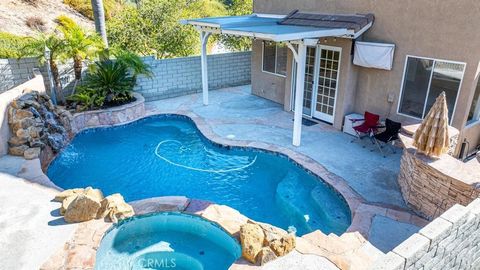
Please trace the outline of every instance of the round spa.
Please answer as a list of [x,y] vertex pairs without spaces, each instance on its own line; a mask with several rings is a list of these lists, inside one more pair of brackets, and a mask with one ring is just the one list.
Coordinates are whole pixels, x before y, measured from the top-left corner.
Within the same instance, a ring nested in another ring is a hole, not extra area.
[[241,255],[241,248],[238,242],[219,226],[200,217],[176,212],[165,212],[128,219],[120,223],[109,230],[102,240],[97,253],[95,269],[99,270],[108,269],[130,270],[151,269],[200,270],[205,269],[219,270],[228,269]]

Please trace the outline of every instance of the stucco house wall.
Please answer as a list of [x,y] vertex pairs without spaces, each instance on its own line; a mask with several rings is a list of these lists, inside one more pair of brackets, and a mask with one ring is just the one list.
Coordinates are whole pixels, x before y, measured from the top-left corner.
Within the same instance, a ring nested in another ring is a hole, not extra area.
[[[351,60],[342,59],[340,95],[337,100],[335,127],[340,128],[342,114],[354,111],[361,112],[368,110],[404,123],[419,122],[415,119],[397,114],[397,108],[401,91],[403,74],[407,55],[418,56],[466,63],[465,72],[451,124],[464,134],[468,134],[472,148],[479,142],[474,139],[480,137],[480,129],[473,124],[464,131],[467,118],[479,74],[480,50],[480,37],[478,33],[480,2],[473,0],[449,1],[434,0],[430,1],[407,0],[402,1],[348,0],[299,0],[295,1],[277,0],[254,0],[254,13],[281,14],[287,14],[293,10],[297,9],[310,12],[343,14],[348,13],[375,13],[375,22],[372,28],[365,33],[361,39],[368,41],[394,43],[396,47],[393,69],[388,71],[358,67],[344,67],[351,64]],[[258,75],[258,61],[252,61],[252,84],[258,79],[263,78],[261,84],[266,85],[278,84],[276,80],[270,80],[264,75]],[[257,55],[261,66],[261,41],[256,41],[257,45],[253,47],[253,55]],[[347,44],[341,44],[343,56],[349,55],[349,51],[344,48]],[[393,103],[388,103],[387,98],[390,93],[395,97]],[[338,43],[346,42],[351,44],[351,40],[337,39]],[[285,88],[286,92],[290,92],[290,84],[286,83]],[[290,71],[284,81],[289,82]],[[345,78],[348,72],[355,73]],[[269,94],[264,92],[263,96],[268,98]],[[276,96],[282,91],[277,91]],[[332,41],[327,44],[332,45]]]
[[251,75],[252,93],[256,95],[260,96],[273,101],[279,103],[283,104],[285,95],[286,83],[286,77],[264,72],[262,70],[262,61],[263,57],[262,50],[263,42],[260,40],[254,40],[252,46],[252,71]]

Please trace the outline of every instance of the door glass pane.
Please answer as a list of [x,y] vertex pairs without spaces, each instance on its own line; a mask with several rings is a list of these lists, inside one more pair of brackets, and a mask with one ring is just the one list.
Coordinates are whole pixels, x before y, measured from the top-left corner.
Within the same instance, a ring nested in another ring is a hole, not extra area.
[[399,112],[405,114],[420,118],[422,118],[429,83],[433,65],[433,60],[408,57],[407,63],[401,100],[400,103]]
[[286,76],[287,64],[287,55],[288,49],[286,45],[282,44],[277,44],[277,50],[276,69],[276,73],[282,75]]
[[276,47],[275,43],[271,42],[264,42],[263,45],[263,71],[272,72],[270,73],[275,73],[275,63]]
[[315,60],[316,51],[315,47],[307,47],[307,53],[305,75],[304,97],[303,106],[303,113],[307,115],[311,115],[312,107],[312,103],[314,82],[314,78]]
[[438,61],[436,61],[432,78],[430,90],[428,96],[427,103],[424,117],[426,115],[434,103],[436,99],[440,94],[443,90],[446,94],[446,98],[449,114],[449,119],[451,119],[453,114],[455,104],[457,95],[463,75],[464,69],[464,64],[453,63]]
[[317,98],[316,111],[328,115],[333,116],[334,107],[335,103],[335,97],[337,82],[337,78],[339,63],[339,58],[340,52],[332,50],[322,49],[320,60],[320,67],[324,67],[319,70],[319,80],[317,94]]

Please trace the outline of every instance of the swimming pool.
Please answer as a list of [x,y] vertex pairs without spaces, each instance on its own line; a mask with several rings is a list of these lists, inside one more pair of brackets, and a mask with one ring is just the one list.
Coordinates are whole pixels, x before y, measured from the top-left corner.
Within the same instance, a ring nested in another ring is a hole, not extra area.
[[101,241],[96,257],[95,270],[108,269],[127,270],[156,269],[201,270],[205,269],[214,270],[228,269],[241,255],[241,248],[238,242],[220,227],[200,217],[179,213],[167,212],[127,219],[109,230]]
[[321,180],[306,171],[282,155],[249,148],[229,147],[219,146],[204,138],[190,118],[174,115],[160,115],[142,119],[133,123],[118,127],[90,129],[79,133],[70,144],[49,166],[47,174],[54,183],[65,189],[90,186],[101,189],[107,195],[118,192],[128,201],[161,196],[181,195],[227,205],[238,210],[250,218],[286,229],[293,225],[299,236],[319,228],[325,233],[343,234],[351,222],[349,208],[341,196]]

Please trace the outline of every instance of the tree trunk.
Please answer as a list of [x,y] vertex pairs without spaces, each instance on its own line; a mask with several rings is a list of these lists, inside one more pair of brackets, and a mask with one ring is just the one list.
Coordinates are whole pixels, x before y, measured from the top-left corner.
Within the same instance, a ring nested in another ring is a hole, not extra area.
[[105,15],[104,10],[103,4],[103,0],[91,0],[91,3],[94,16],[96,30],[100,36],[101,36],[103,41],[106,48],[108,48],[108,43],[106,31]]
[[57,65],[53,59],[50,59],[50,67],[54,83],[54,90],[56,94],[57,98],[57,102],[58,100],[60,104],[65,104],[65,100],[63,95],[61,82]]
[[82,62],[82,58],[77,56],[75,56],[74,59],[74,68],[75,80],[79,81],[80,80],[81,80],[82,71],[82,67],[83,63]]
[[73,63],[74,68],[75,80],[74,85],[72,90],[71,95],[75,94],[76,88],[79,82],[82,78],[82,67],[83,65],[82,58],[78,56],[75,56],[74,59],[74,65]]

